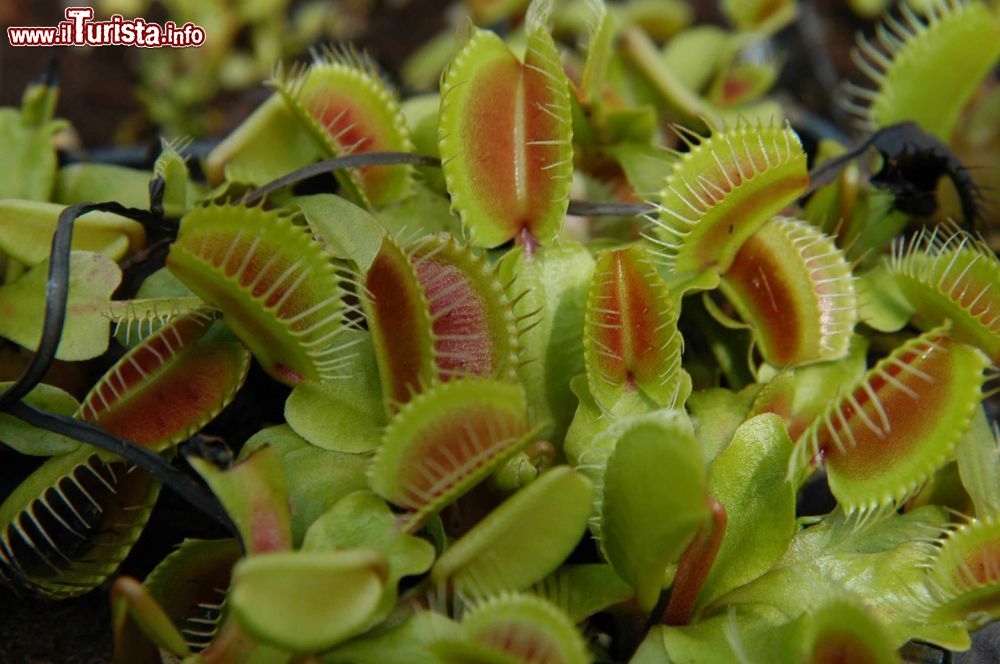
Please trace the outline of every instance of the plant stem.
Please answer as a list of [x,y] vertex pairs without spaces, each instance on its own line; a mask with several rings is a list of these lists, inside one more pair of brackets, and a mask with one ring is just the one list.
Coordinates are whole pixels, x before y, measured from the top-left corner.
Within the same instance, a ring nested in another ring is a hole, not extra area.
[[712,521],[701,528],[681,557],[670,598],[660,620],[661,624],[676,626],[687,625],[691,618],[698,595],[711,569],[720,547],[727,525],[727,514],[723,505],[714,498],[709,498],[709,503],[712,513]]

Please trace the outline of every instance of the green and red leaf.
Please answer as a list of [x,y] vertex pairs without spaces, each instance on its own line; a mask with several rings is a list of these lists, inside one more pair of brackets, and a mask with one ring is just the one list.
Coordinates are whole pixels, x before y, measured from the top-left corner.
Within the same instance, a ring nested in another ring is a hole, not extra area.
[[790,463],[789,477],[800,477],[811,466],[825,463],[831,490],[846,512],[866,514],[897,505],[947,462],[970,423],[983,395],[981,391],[989,361],[981,351],[951,339],[938,328],[905,343],[875,365],[861,380],[845,390],[800,437]]
[[677,312],[665,283],[641,247],[633,247],[605,252],[598,256],[587,304],[584,332],[585,359],[590,390],[596,402],[605,409],[609,409],[624,391],[638,391],[660,406],[671,407],[677,402],[681,383],[681,359],[683,340],[677,328]]
[[691,149],[682,154],[668,177],[660,198],[658,217],[653,218],[655,235],[649,238],[657,247],[666,267],[679,274],[715,269],[723,273],[729,269],[743,243],[771,218],[804,193],[809,183],[805,154],[798,137],[790,127],[739,122],[735,127],[716,131],[710,137],[701,137],[681,128],[677,129]]
[[857,302],[850,266],[833,241],[813,226],[801,221],[778,217],[765,224],[742,245],[721,282],[721,289],[746,323],[754,328],[757,345],[765,361],[777,367],[840,359],[847,353],[857,316]]
[[527,443],[531,435],[526,412],[527,406],[523,389],[519,385],[490,380],[464,379],[436,385],[408,402],[390,422],[370,472],[370,483],[374,491],[387,500],[410,511],[406,518],[406,529],[412,530],[484,479],[500,464]]
[[76,417],[96,425],[115,435],[155,451],[162,451],[190,437],[218,414],[233,398],[245,379],[251,359],[245,347],[216,321],[212,312],[203,309],[174,319],[129,351],[98,381],[81,404]]
[[512,305],[490,264],[448,236],[426,236],[402,250],[387,236],[365,280],[365,308],[382,379],[384,396],[390,413],[431,384],[469,376],[488,378],[514,379],[519,351],[517,328]]
[[[294,72],[288,77],[279,76],[276,85],[290,107],[305,123],[325,154],[330,157],[371,152],[412,152],[414,148],[396,95],[378,73],[376,66],[368,57],[349,50],[338,52],[330,50],[318,56],[304,72]],[[394,165],[370,166],[335,173],[348,195],[360,204],[381,207],[401,198],[409,191],[413,170],[410,165]]]
[[544,27],[544,9],[529,15],[527,51],[522,63],[496,34],[476,29],[447,69],[442,81],[439,146],[445,178],[454,209],[459,212],[472,244],[492,248],[516,237],[529,245],[552,240],[559,232],[568,204],[573,165],[572,124],[568,79],[551,36]]
[[194,209],[182,219],[178,236],[167,258],[167,266],[186,285],[201,297],[221,310],[226,323],[247,345],[269,374],[288,385],[303,380],[331,380],[337,377],[350,341],[341,344],[339,337],[345,330],[342,280],[319,244],[302,228],[280,212],[234,205],[211,205]]

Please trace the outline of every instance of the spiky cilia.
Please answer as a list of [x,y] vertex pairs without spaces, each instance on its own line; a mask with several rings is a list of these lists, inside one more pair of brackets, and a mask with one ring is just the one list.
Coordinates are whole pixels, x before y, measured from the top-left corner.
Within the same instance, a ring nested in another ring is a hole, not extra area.
[[954,529],[941,543],[928,570],[928,582],[935,605],[929,608],[928,617],[934,620],[955,621],[973,625],[985,622],[1000,616],[1000,515],[989,514],[977,519],[971,520]]
[[747,323],[753,325],[757,345],[765,361],[774,366],[780,367],[841,358],[846,354],[857,316],[857,304],[850,267],[833,240],[808,223],[793,219],[777,217],[763,226],[743,244],[721,282],[722,291]]
[[205,308],[172,320],[130,351],[99,380],[81,404],[77,416],[125,439],[156,451],[161,451],[188,438],[215,417],[233,398],[245,379],[249,366],[250,357],[244,346],[219,324],[214,327],[215,315]]
[[279,381],[290,384],[305,380],[326,381],[339,377],[349,345],[338,339],[345,329],[344,316],[349,307],[344,302],[343,280],[319,244],[301,227],[279,211],[233,205],[209,205],[194,209],[182,219],[179,232],[167,258],[167,266],[190,289],[223,312],[223,320],[248,346],[267,372]]
[[753,124],[741,120],[735,127],[718,129],[706,138],[680,127],[676,130],[688,146],[668,176],[657,205],[658,213],[651,218],[654,233],[648,237],[667,268],[678,274],[698,273],[711,268],[723,272],[728,270],[742,244],[766,222],[805,191],[809,183],[805,155],[798,137],[789,126]]
[[950,225],[926,227],[908,240],[895,240],[888,267],[915,313],[914,322],[923,329],[951,321],[951,337],[982,349],[995,362],[1000,362],[1000,292],[996,289],[1000,279],[1000,260],[983,240]]
[[[875,86],[875,90],[848,83],[844,86],[849,96],[844,105],[858,117],[863,128],[870,131],[910,119],[945,142],[949,140],[961,111],[1000,54],[1000,20],[981,2],[966,0],[932,0],[926,3],[926,18],[919,17],[908,3],[899,4],[900,19],[888,14],[875,31],[874,43],[861,34],[851,55],[853,61]],[[932,88],[935,94],[926,94]]]
[[573,167],[572,122],[568,81],[552,38],[545,27],[548,2],[534,2],[527,20],[527,46],[523,62],[493,33],[476,29],[454,58],[442,78],[439,147],[445,177],[453,208],[460,214],[471,244],[493,248],[517,236],[529,246],[538,241],[549,242],[559,232],[568,204]]
[[847,388],[799,438],[790,461],[789,477],[798,478],[813,465],[825,464],[832,492],[846,513],[867,516],[897,505],[916,490],[949,459],[983,397],[981,391],[989,361],[981,351],[946,336],[946,328],[937,328],[905,343],[879,362],[856,384]]
[[142,533],[160,489],[160,482],[124,461],[84,446],[74,452],[51,458],[17,486],[0,507],[0,577],[50,598],[72,597],[83,594],[98,586],[118,568]]
[[519,334],[512,304],[491,265],[448,235],[426,236],[402,248],[387,236],[365,279],[364,306],[378,361],[387,408],[391,412],[430,385],[466,376],[492,377],[512,380],[518,364]]
[[404,527],[409,530],[419,527],[426,519],[471,489],[501,463],[528,442],[531,432],[527,420],[524,389],[515,384],[489,380],[467,378],[437,385],[408,402],[389,423],[381,446],[372,464],[369,479],[374,491],[390,502],[409,510]]
[[[326,155],[330,157],[371,152],[412,152],[414,147],[396,95],[380,75],[374,62],[367,56],[349,49],[327,50],[315,54],[313,64],[303,70],[294,70],[288,75],[278,74],[273,82],[291,108],[306,124]],[[338,171],[334,174],[356,202],[381,207],[402,197],[409,191],[413,167],[406,165],[365,166],[351,171]]]

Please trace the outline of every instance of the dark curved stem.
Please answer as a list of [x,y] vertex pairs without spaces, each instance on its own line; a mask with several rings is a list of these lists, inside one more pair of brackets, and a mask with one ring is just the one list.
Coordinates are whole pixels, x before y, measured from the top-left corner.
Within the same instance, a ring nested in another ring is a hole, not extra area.
[[277,190],[297,184],[310,178],[336,170],[381,165],[411,165],[440,166],[441,162],[438,158],[419,154],[399,152],[368,152],[327,159],[296,170],[250,191],[239,201],[246,205],[252,205]]
[[593,202],[589,201],[571,200],[568,207],[567,214],[574,216],[639,216],[657,211],[653,204],[641,203]]
[[39,344],[33,357],[17,381],[0,395],[0,411],[5,410],[29,393],[42,379],[54,360],[65,323],[69,287],[71,247],[73,224],[76,218],[92,211],[111,212],[143,223],[159,219],[147,211],[124,207],[116,202],[103,203],[83,203],[66,207],[59,216],[53,240],[46,286],[46,300],[43,329]]
[[[272,193],[285,187],[292,186],[313,177],[328,173],[334,170],[382,165],[415,165],[441,167],[441,160],[435,157],[413,153],[395,152],[370,152],[327,159],[296,170],[250,191],[236,202],[246,205],[253,205]],[[655,206],[648,204],[579,201],[573,199],[569,204],[567,214],[575,216],[637,216],[655,211]]]
[[709,502],[712,514],[712,521],[701,528],[681,557],[669,601],[662,615],[660,623],[672,626],[688,625],[693,612],[697,598],[712,567],[721,545],[728,521],[724,505],[710,497]]
[[[95,446],[129,460],[159,479],[195,507],[218,521],[233,533],[238,532],[214,496],[191,478],[172,466],[158,454],[86,423],[64,416],[44,413],[20,401],[39,384],[52,364],[64,329],[70,279],[70,267],[73,226],[77,218],[93,211],[109,212],[147,224],[161,221],[155,212],[122,206],[115,202],[98,203],[82,203],[66,207],[59,216],[53,239],[46,285],[46,301],[42,335],[33,357],[17,381],[0,395],[0,409],[30,424]],[[156,192],[151,190],[152,204],[156,207]]]
[[19,401],[8,408],[6,412],[31,425],[86,443],[124,458],[163,482],[193,506],[217,521],[238,537],[238,531],[225,511],[214,496],[191,477],[168,463],[157,453],[118,437],[92,425],[66,416],[46,413]]

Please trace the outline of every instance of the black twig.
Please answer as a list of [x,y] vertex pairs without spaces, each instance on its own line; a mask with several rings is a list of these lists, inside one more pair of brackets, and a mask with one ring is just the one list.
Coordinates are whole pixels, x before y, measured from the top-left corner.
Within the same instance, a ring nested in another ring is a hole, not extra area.
[[439,167],[441,163],[438,158],[419,154],[400,152],[370,152],[337,157],[318,162],[291,172],[249,192],[238,201],[246,205],[253,205],[275,191],[299,183],[312,177],[343,169],[382,165],[418,165]]
[[44,413],[20,401],[39,384],[54,361],[65,323],[70,277],[71,244],[74,223],[77,218],[93,211],[109,212],[147,224],[159,222],[161,217],[150,211],[127,207],[115,202],[82,203],[66,207],[59,216],[53,238],[46,287],[46,303],[42,334],[35,354],[17,381],[0,395],[0,409],[29,424],[84,442],[122,457],[159,479],[192,505],[219,522],[235,535],[237,530],[215,497],[192,478],[172,466],[157,453],[91,425],[65,416]]

